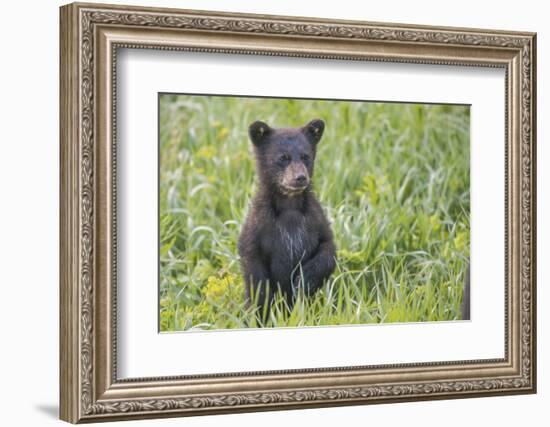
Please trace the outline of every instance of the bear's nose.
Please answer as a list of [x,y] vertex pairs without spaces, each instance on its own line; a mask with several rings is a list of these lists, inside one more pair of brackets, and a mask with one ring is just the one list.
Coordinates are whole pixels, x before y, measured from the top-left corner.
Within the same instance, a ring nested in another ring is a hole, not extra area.
[[300,185],[304,185],[306,183],[307,179],[305,175],[303,174],[299,174],[295,179],[296,184]]

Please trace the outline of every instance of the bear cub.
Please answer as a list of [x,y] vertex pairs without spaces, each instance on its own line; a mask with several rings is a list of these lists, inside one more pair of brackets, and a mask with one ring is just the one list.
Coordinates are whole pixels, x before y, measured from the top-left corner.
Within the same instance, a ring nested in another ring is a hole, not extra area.
[[335,269],[335,249],[331,228],[320,204],[312,191],[312,180],[317,146],[323,133],[325,125],[322,120],[317,119],[300,128],[272,128],[262,121],[256,121],[249,128],[249,136],[254,147],[259,185],[240,235],[238,247],[245,284],[246,298],[250,305],[256,300],[265,319],[269,312],[276,291],[280,290],[285,297],[288,307],[292,309],[296,295],[301,287],[308,297],[318,290]]

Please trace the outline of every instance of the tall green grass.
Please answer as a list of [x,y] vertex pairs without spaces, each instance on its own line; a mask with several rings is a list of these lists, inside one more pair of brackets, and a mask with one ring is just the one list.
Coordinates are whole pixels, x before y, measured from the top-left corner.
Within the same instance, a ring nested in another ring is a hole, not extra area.
[[246,309],[236,246],[239,233],[256,186],[252,149],[247,134],[248,124],[260,119],[275,127],[300,126],[316,117],[326,121],[326,129],[318,149],[314,180],[315,190],[331,221],[337,247],[337,267],[329,283],[311,299],[299,297],[292,312],[288,313],[281,298],[274,305],[266,325],[274,327],[450,320],[459,319],[463,284],[469,252],[470,173],[469,168],[469,108],[464,106],[220,97],[160,95],[160,331],[258,327],[254,308]]

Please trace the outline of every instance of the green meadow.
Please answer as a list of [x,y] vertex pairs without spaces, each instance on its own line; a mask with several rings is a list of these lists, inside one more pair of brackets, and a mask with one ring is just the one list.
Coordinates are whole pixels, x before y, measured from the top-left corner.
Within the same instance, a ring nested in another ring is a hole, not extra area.
[[[327,325],[454,320],[461,318],[462,289],[469,255],[470,240],[469,225],[470,200],[469,107],[463,106],[170,95],[160,95],[160,331],[204,330],[257,327],[294,327]],[[325,132],[318,149],[313,180],[315,191],[331,222],[337,248],[337,267],[329,282],[312,298],[299,297],[292,311],[288,313],[281,298],[275,302],[266,324],[260,326],[253,308],[246,308],[236,246],[240,230],[257,184],[252,148],[247,135],[248,126],[255,120],[262,120],[274,127],[300,127],[314,117],[326,121]]]

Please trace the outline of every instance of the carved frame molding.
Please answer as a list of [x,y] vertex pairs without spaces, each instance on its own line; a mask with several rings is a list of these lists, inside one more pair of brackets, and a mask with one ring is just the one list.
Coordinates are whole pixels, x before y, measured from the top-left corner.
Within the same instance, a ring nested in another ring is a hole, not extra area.
[[[503,393],[533,393],[536,387],[535,292],[536,205],[535,164],[535,34],[525,33],[267,16],[86,4],[73,4],[61,7],[61,83],[60,87],[61,183],[61,267],[60,321],[61,419],[74,422],[200,414],[489,395]],[[504,359],[386,366],[321,369],[165,378],[147,378],[124,381],[116,379],[116,187],[113,179],[116,174],[115,138],[116,122],[116,51],[121,47],[304,57],[494,67],[505,67],[507,76],[506,221],[506,338]]]

